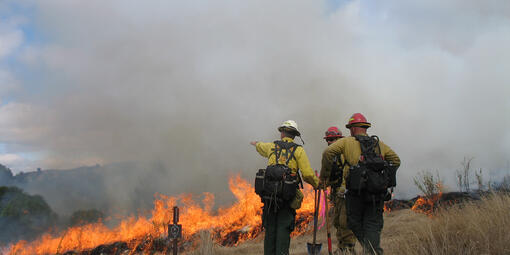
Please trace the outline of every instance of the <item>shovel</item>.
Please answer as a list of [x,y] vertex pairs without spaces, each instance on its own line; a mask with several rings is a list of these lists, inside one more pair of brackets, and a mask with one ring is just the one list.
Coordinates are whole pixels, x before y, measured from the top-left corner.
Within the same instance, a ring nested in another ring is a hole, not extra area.
[[322,245],[321,243],[316,244],[316,238],[318,217],[318,213],[320,198],[321,193],[320,190],[320,186],[315,192],[315,205],[314,220],[313,239],[313,243],[307,243],[307,246],[308,254],[312,255],[316,255],[320,254],[320,252]]
[[329,202],[327,198],[327,189],[324,189],[325,205],[326,223],[327,235],[328,247],[328,251],[329,255],[332,255],[332,248],[331,235],[329,225],[329,215],[328,204]]

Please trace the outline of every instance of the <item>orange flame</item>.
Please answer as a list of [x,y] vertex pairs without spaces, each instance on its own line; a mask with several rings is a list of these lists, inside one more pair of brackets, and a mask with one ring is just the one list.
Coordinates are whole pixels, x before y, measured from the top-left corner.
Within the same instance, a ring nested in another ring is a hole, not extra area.
[[384,212],[388,213],[391,212],[391,208],[386,204],[388,203],[384,203]]
[[384,212],[389,213],[393,210],[392,209],[389,205],[393,200],[395,196],[394,192],[393,194],[393,189],[391,195],[391,200],[389,201],[384,202]]
[[[254,191],[254,187],[238,175],[229,179],[229,186],[238,201],[229,207],[218,209],[216,213],[212,211],[214,203],[214,195],[210,193],[203,193],[202,205],[193,200],[191,194],[184,194],[174,197],[159,194],[150,217],[128,217],[124,219],[114,228],[108,228],[101,222],[80,226],[72,227],[57,235],[45,234],[38,239],[32,242],[21,241],[13,245],[10,249],[9,254],[25,255],[62,253],[68,251],[86,251],[103,244],[110,244],[116,242],[126,242],[129,249],[135,249],[143,240],[166,237],[167,227],[173,217],[172,207],[179,205],[181,212],[179,224],[182,224],[184,240],[188,240],[200,230],[209,230],[213,232],[215,241],[219,243],[235,230],[241,233],[230,245],[236,245],[245,240],[255,238],[261,231],[261,211],[262,204],[258,195]],[[314,207],[313,201],[314,197],[312,188],[308,185],[303,191],[305,196],[302,206],[297,212],[296,227],[293,236],[305,233],[307,224],[311,221]]]
[[441,198],[443,193],[442,190],[443,189],[441,183],[437,183],[438,191],[440,191],[436,194],[433,194],[429,196],[420,196],[416,201],[412,207],[411,210],[418,213],[422,213],[430,217],[432,217],[434,213],[437,209],[439,205],[440,198]]

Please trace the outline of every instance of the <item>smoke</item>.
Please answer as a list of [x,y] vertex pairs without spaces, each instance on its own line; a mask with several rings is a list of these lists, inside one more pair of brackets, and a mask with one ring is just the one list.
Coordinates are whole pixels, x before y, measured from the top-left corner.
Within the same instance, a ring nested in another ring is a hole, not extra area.
[[[376,134],[399,154],[403,163],[399,171],[399,194],[405,196],[413,192],[412,177],[422,169],[455,170],[464,156],[474,156],[477,165],[495,171],[504,168],[510,151],[510,93],[508,63],[510,56],[510,4],[503,1],[452,1],[400,2],[342,1],[337,9],[321,1],[153,1],[141,4],[135,1],[86,1],[76,2],[50,0],[30,3],[34,12],[33,23],[45,39],[42,43],[23,48],[19,58],[29,73],[16,77],[25,88],[12,93],[17,100],[0,107],[0,139],[11,153],[29,151],[39,154],[42,168],[70,168],[80,165],[108,164],[116,162],[161,162],[161,175],[155,177],[158,189],[165,191],[178,187],[183,191],[226,190],[227,175],[239,171],[247,178],[253,178],[256,169],[264,167],[265,162],[248,143],[252,140],[272,141],[279,137],[275,129],[284,119],[297,120],[306,143],[305,148],[314,168],[320,168],[320,155],[326,144],[321,138],[328,126],[337,125],[345,132],[344,124],[352,113],[362,111],[373,124],[371,134]],[[135,186],[154,185],[145,181],[146,172],[141,169],[128,177]],[[453,172],[445,172],[446,178],[453,178]]]

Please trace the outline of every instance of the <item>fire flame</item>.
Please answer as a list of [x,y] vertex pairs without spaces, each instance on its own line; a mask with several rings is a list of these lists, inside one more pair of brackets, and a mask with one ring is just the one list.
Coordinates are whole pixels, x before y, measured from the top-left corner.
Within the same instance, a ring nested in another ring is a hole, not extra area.
[[388,203],[384,203],[384,212],[387,213],[391,212],[392,209],[386,204]]
[[391,204],[392,203],[395,196],[395,192],[394,194],[392,189],[391,196],[391,200],[389,201],[385,201],[384,204],[384,212],[386,213],[390,213],[392,211]]
[[[232,206],[218,209],[216,213],[212,210],[214,203],[214,195],[210,193],[204,193],[201,203],[194,201],[191,194],[182,194],[175,197],[158,194],[150,217],[128,217],[124,219],[114,228],[109,228],[101,222],[80,226],[72,227],[58,234],[45,234],[38,239],[32,242],[21,241],[11,246],[9,254],[25,255],[40,254],[56,254],[71,251],[77,252],[89,250],[104,244],[109,244],[117,242],[125,242],[130,250],[137,247],[148,239],[163,238],[167,236],[167,226],[173,218],[173,207],[178,205],[181,211],[179,224],[182,224],[184,240],[188,240],[203,229],[211,231],[216,242],[222,244],[233,233],[237,233],[234,238],[225,244],[236,245],[243,241],[255,238],[262,231],[261,222],[262,204],[258,195],[256,195],[252,186],[238,175],[229,178],[229,186],[237,201]],[[313,189],[308,185],[303,191],[305,196],[302,206],[297,212],[296,223],[296,228],[291,236],[295,236],[306,232],[308,223],[313,219],[314,201]]]
[[411,210],[418,213],[422,213],[430,217],[432,217],[435,211],[438,209],[439,203],[443,193],[442,191],[443,189],[441,183],[438,183],[437,186],[439,192],[438,193],[427,196],[420,196],[416,201],[412,207]]

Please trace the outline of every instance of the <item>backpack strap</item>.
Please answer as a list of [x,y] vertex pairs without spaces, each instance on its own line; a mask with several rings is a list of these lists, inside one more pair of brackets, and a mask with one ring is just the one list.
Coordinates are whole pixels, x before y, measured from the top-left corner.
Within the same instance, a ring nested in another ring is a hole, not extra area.
[[292,158],[294,158],[295,160],[295,158],[294,154],[297,149],[297,147],[300,145],[294,144],[288,149],[287,148],[287,152],[289,150],[291,150],[291,154],[290,155],[287,159],[286,163],[287,167],[289,163]]
[[350,169],[352,166],[347,160],[346,158],[343,165],[345,167],[346,164]]
[[379,140],[377,136],[370,136],[372,137],[360,135],[355,135],[356,140],[360,143],[360,146],[362,154],[362,159],[359,161],[363,161],[363,158],[368,158],[372,156],[373,156],[373,154],[377,155],[377,152],[375,151],[375,147],[380,145],[379,144]]
[[[278,163],[278,159],[281,154],[282,149],[286,149],[286,154],[288,155],[289,150],[290,151],[290,155],[284,164],[288,166],[289,163],[292,158],[297,161],[297,160],[294,154],[298,147],[302,146],[301,145],[291,142],[287,142],[279,140],[276,141],[274,141],[275,145],[275,150],[276,152],[277,145],[281,148],[279,153],[277,154],[276,163],[277,165]],[[300,170],[298,167],[297,172],[297,173],[299,181],[301,188],[303,188],[303,183]]]
[[278,149],[279,147],[277,143],[275,143],[275,150],[274,148],[275,156],[275,164],[278,164],[278,160],[280,156],[282,151],[281,146],[280,149]]
[[[287,158],[285,165],[289,166],[288,165],[290,161],[290,159],[295,158],[293,159],[297,160],[294,155],[295,151],[300,145],[292,142],[287,142],[279,140],[275,141],[274,142],[275,146],[275,150],[276,162],[278,165],[278,160],[282,153],[283,149],[287,150],[286,151],[285,154],[288,155],[290,151],[290,156],[288,157]],[[277,148],[279,147],[280,149],[278,150]]]
[[[382,153],[380,145],[380,140],[378,136],[374,135],[372,136],[371,137],[376,140],[376,145],[374,146],[377,146],[379,151],[380,152],[375,151],[376,154],[377,155],[379,155],[384,161],[385,159],[384,160],[384,155],[382,155]],[[375,150],[375,148],[373,149]]]
[[[296,159],[294,154],[297,149],[300,145],[294,143],[290,143],[292,144],[290,148],[287,150],[291,150],[291,154],[290,155],[287,159],[286,163],[287,167],[289,163],[292,158],[294,158],[296,161],[297,163],[297,159]],[[301,187],[302,190],[304,188],[300,170],[298,167],[297,172],[296,170],[299,179],[299,183]]]
[[275,146],[273,150],[273,152],[275,156],[275,164],[278,164],[278,160],[280,156],[282,151],[281,144],[280,145],[279,141],[274,141]]
[[334,159],[338,164],[338,166],[342,169],[346,166],[344,165],[348,165],[350,166],[347,161],[347,160],[344,159],[344,162],[342,162],[342,159],[340,155],[336,155],[334,158]]

